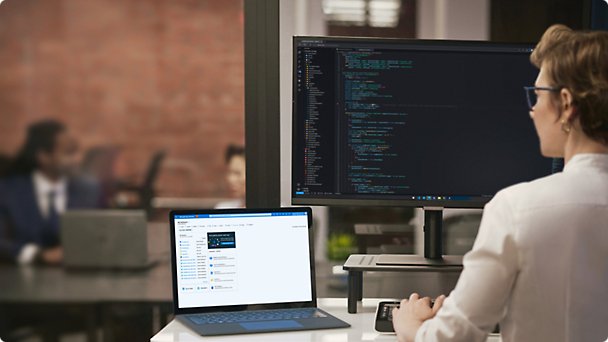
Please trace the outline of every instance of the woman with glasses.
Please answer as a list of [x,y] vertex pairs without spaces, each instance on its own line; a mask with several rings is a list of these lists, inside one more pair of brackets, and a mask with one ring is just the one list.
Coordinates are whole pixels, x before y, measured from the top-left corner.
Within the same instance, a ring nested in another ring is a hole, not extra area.
[[531,182],[518,184],[500,191],[486,207],[474,248],[464,257],[464,268],[456,287],[448,297],[440,296],[431,308],[430,299],[413,294],[394,311],[393,325],[400,341],[483,341],[499,322],[503,341],[608,341],[608,215],[608,32],[578,32],[561,25],[554,25],[547,30],[531,56],[531,62],[540,69],[534,86],[525,87],[531,117],[539,137],[542,154],[547,157],[564,158],[564,171]]

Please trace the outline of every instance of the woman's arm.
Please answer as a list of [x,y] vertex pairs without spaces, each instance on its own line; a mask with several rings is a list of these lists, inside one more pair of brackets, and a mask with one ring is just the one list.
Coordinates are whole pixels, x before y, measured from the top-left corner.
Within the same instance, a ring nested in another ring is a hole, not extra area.
[[464,268],[456,287],[445,301],[442,307],[433,318],[426,318],[418,325],[413,321],[424,316],[414,318],[410,315],[399,315],[393,322],[396,331],[407,331],[403,336],[409,341],[408,336],[416,336],[415,341],[485,341],[487,335],[504,316],[509,299],[519,268],[518,250],[515,242],[514,229],[515,222],[505,195],[502,191],[486,206],[479,231],[473,248],[463,259]]

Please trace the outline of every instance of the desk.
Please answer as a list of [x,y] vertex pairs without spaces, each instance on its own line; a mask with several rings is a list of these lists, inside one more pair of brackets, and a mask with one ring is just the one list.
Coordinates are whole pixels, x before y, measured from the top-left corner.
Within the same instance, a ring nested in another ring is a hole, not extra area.
[[[103,323],[107,329],[113,323],[107,319],[109,310],[114,306],[120,305],[130,307],[136,306],[159,310],[161,326],[166,324],[164,317],[172,312],[172,291],[170,263],[168,257],[169,237],[167,224],[149,224],[150,245],[155,252],[160,252],[161,261],[152,268],[134,271],[84,270],[73,271],[58,267],[0,265],[0,316],[3,312],[8,316],[14,307],[26,307],[32,310],[45,310],[50,311],[54,308],[68,306],[78,308],[86,314],[89,341],[97,340],[96,328]],[[111,336],[104,335],[104,339],[111,340]]]
[[[318,330],[277,333],[268,333],[224,336],[211,338],[207,337],[203,338],[176,320],[172,321],[149,341],[154,342],[189,342],[214,340],[215,341],[258,341],[262,342],[285,341],[338,341],[342,342],[351,341],[396,341],[395,336],[391,334],[382,334],[375,332],[373,328],[376,308],[381,299],[364,299],[358,305],[358,314],[350,314],[346,313],[347,298],[324,298],[318,300],[319,307],[340,319],[351,324],[351,328],[340,329]],[[499,335],[493,335],[488,338],[487,342],[499,342]]]
[[0,265],[0,293],[0,305],[4,304],[27,303],[31,304],[66,303],[138,302],[167,303],[172,302],[170,264],[165,261],[149,269],[137,271],[72,271],[57,267],[20,267],[12,265]]
[[227,201],[234,201],[234,198],[186,198],[164,197],[154,197],[152,200],[152,207],[155,209],[168,209],[172,210],[177,209],[196,209],[213,208],[219,203]]
[[4,266],[0,267],[0,279],[4,279],[0,285],[0,317],[3,311],[9,316],[14,308],[29,308],[27,310],[52,312],[53,308],[76,307],[86,316],[88,341],[97,341],[96,329],[102,325],[104,329],[104,340],[111,340],[111,309],[116,306],[129,307],[137,307],[150,312],[158,309],[160,326],[166,324],[166,316],[172,312],[171,276],[169,263],[166,261],[150,269],[136,272],[85,271],[77,272],[69,271],[61,268]]

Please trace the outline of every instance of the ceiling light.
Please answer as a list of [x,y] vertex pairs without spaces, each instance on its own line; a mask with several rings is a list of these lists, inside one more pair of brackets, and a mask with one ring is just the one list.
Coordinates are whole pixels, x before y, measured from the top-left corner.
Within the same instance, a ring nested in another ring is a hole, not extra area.
[[327,21],[332,24],[346,26],[362,26],[366,25],[374,27],[397,27],[399,20],[399,16],[401,8],[401,0],[323,0],[323,10]]

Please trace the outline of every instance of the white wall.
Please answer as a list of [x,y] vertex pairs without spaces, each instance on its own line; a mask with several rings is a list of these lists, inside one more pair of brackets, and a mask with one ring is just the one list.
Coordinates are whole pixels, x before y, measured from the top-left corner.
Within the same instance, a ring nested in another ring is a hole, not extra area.
[[473,40],[488,40],[490,33],[490,0],[418,0],[416,4],[417,12],[416,25],[417,37],[424,39],[450,39]]

